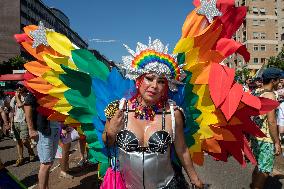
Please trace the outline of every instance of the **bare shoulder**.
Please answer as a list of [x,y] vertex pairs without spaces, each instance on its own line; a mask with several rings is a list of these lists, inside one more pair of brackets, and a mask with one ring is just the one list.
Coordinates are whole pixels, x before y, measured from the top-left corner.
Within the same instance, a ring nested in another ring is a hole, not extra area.
[[276,100],[276,96],[274,92],[267,92],[263,94],[262,97],[264,97],[272,100]]
[[183,110],[179,108],[175,108],[175,117],[176,125],[179,126],[183,127],[185,119],[184,116]]

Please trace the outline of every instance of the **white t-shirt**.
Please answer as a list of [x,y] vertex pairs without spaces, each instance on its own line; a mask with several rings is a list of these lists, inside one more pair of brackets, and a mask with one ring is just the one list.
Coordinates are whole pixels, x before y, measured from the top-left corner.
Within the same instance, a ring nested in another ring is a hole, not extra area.
[[279,107],[278,110],[277,120],[277,124],[282,127],[284,127],[284,102],[282,102]]
[[[18,108],[16,105],[16,101],[15,96],[11,99],[10,104],[11,108],[14,110],[14,122],[16,122],[21,123],[25,121],[25,116],[23,108]],[[24,99],[21,95],[21,100],[23,103]]]

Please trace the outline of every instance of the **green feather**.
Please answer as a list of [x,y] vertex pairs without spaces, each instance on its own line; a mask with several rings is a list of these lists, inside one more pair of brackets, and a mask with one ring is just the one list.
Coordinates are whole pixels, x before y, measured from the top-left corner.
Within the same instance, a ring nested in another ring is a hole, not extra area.
[[97,113],[95,103],[96,105],[96,98],[91,88],[91,93],[90,91],[89,96],[85,97],[80,93],[80,91],[70,89],[64,93],[64,95],[67,100],[73,107],[77,107],[88,108],[91,114],[96,115]]
[[64,84],[72,89],[77,90],[79,90],[81,94],[85,97],[90,95],[92,83],[92,81],[91,77],[87,74],[86,73],[71,69],[70,68],[63,65],[61,65],[61,68],[67,73],[65,74],[61,74],[59,77],[61,81],[63,81]]
[[185,53],[179,53],[177,57],[178,64],[183,64],[185,61]]
[[87,108],[75,108],[77,107],[73,108],[68,112],[72,118],[76,119],[77,120],[81,123],[92,123],[93,121],[93,116],[94,118],[93,112],[92,112]]
[[108,161],[108,157],[103,154],[102,152],[98,151],[94,148],[89,148],[89,155],[91,158],[93,163],[94,162],[98,162],[107,163]]
[[94,163],[103,162],[108,162],[108,158],[102,153],[102,149],[103,147],[101,143],[98,140],[97,132],[96,131],[93,124],[89,123],[90,124],[82,124],[81,127],[86,137],[86,141],[87,141],[89,149],[89,160]]
[[79,69],[80,70],[86,73],[89,73],[92,78],[95,77],[99,78],[103,80],[106,80],[108,76],[109,72],[109,70],[107,66],[102,62],[97,59],[92,53],[87,50],[83,49],[75,49],[77,50],[72,50],[72,58],[74,62]]
[[102,178],[105,174],[107,169],[110,167],[109,162],[105,163],[100,163],[98,173],[99,178]]

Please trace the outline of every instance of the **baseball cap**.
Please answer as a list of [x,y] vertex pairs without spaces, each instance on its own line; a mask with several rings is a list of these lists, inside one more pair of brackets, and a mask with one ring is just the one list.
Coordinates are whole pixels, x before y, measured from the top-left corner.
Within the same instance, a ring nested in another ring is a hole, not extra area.
[[276,68],[272,67],[268,67],[270,68],[265,69],[262,75],[262,78],[265,79],[275,79],[282,78],[284,73],[281,69]]

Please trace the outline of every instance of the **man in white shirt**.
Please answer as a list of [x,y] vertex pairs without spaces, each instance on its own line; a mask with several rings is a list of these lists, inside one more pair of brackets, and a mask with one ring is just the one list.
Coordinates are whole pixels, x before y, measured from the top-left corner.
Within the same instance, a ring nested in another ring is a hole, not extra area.
[[29,136],[29,132],[27,124],[25,117],[24,108],[24,97],[19,93],[24,93],[22,92],[27,90],[26,89],[23,85],[17,84],[17,90],[14,97],[10,100],[10,105],[12,109],[13,116],[10,117],[12,117],[12,121],[11,122],[13,123],[12,127],[14,134],[14,136],[17,142],[17,149],[19,158],[16,162],[15,166],[19,166],[23,164],[24,163],[23,152],[23,146],[25,146],[28,150],[30,157],[30,161],[34,161],[35,159],[35,155],[33,150],[31,147]]

